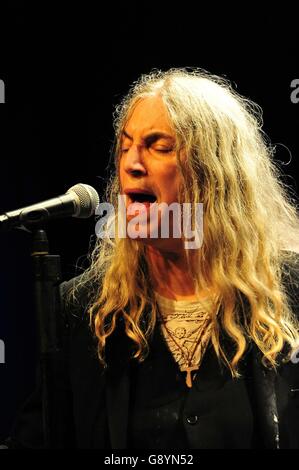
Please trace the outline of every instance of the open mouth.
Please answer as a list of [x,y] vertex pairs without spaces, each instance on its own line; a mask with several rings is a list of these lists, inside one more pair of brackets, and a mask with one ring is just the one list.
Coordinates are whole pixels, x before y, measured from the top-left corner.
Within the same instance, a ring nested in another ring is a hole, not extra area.
[[128,192],[126,193],[132,203],[150,204],[152,204],[156,202],[157,201],[157,197],[153,194],[152,193],[140,192]]

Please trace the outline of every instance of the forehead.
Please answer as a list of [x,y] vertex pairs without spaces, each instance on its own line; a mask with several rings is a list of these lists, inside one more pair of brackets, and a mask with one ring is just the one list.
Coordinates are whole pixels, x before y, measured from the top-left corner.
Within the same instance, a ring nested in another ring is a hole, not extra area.
[[126,124],[125,129],[128,134],[133,135],[136,133],[146,133],[153,130],[158,130],[173,134],[172,126],[165,107],[161,97],[157,96],[153,96],[141,99],[134,108]]

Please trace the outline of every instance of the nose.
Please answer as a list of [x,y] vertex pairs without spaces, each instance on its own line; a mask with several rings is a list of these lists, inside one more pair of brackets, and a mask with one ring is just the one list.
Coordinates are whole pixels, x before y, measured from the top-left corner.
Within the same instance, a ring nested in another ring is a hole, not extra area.
[[124,157],[125,159],[124,166],[124,170],[125,170],[127,174],[135,176],[142,176],[146,174],[146,169],[143,161],[141,149],[141,146],[135,145],[135,144],[130,147],[130,148]]

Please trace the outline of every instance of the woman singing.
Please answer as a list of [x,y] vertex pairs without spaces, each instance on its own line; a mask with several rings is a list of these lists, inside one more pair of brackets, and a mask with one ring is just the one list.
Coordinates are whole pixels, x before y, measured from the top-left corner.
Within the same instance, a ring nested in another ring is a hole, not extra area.
[[[90,268],[77,278],[61,285],[64,308],[66,373],[60,379],[65,402],[62,435],[64,447],[122,449],[210,449],[299,448],[299,327],[299,220],[293,200],[288,196],[273,158],[274,151],[263,132],[259,107],[235,92],[227,81],[201,70],[172,69],[166,72],[156,71],[139,79],[116,111],[115,173],[107,189],[109,201],[116,209],[93,253]],[[16,424],[8,445],[17,448],[43,447],[38,405],[30,400]],[[184,226],[185,207],[191,207],[188,220],[198,243],[191,244],[183,229],[178,237],[176,228]],[[117,210],[122,202],[125,206],[125,221]],[[202,206],[202,224],[196,216],[196,210]],[[165,237],[162,228],[163,222],[170,225]]]

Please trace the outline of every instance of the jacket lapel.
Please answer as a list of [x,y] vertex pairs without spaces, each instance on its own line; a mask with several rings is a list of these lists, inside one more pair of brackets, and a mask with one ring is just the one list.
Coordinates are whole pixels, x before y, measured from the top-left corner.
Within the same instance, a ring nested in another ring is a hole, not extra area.
[[[249,358],[252,380],[253,403],[254,413],[256,417],[258,427],[262,441],[263,448],[270,449],[279,449],[280,443],[279,422],[277,405],[276,388],[275,386],[277,374],[274,369],[266,368],[262,363],[262,355],[257,346],[252,341],[249,346],[250,353]],[[250,315],[250,308],[249,303],[245,296],[242,293],[239,300],[241,311],[246,311],[248,316]],[[245,361],[245,368],[248,367],[247,361]],[[249,370],[246,372],[250,374]]]
[[123,371],[123,374],[119,377],[117,382],[111,378],[107,380],[106,393],[107,414],[108,422],[108,426],[110,437],[111,449],[126,449],[128,444],[127,442],[128,432],[128,421],[129,405],[130,383],[128,371]]
[[108,425],[110,437],[110,442],[112,449],[126,449],[128,444],[128,420],[129,410],[130,388],[130,352],[132,348],[131,340],[127,337],[121,323],[107,342],[106,353],[107,368],[106,373],[106,393],[107,415]]
[[255,403],[259,428],[261,432],[261,436],[263,440],[263,447],[267,449],[279,449],[280,444],[279,425],[278,415],[275,386],[276,376],[275,370],[265,368],[261,362],[261,356],[255,344],[252,349],[252,369],[253,387]]

